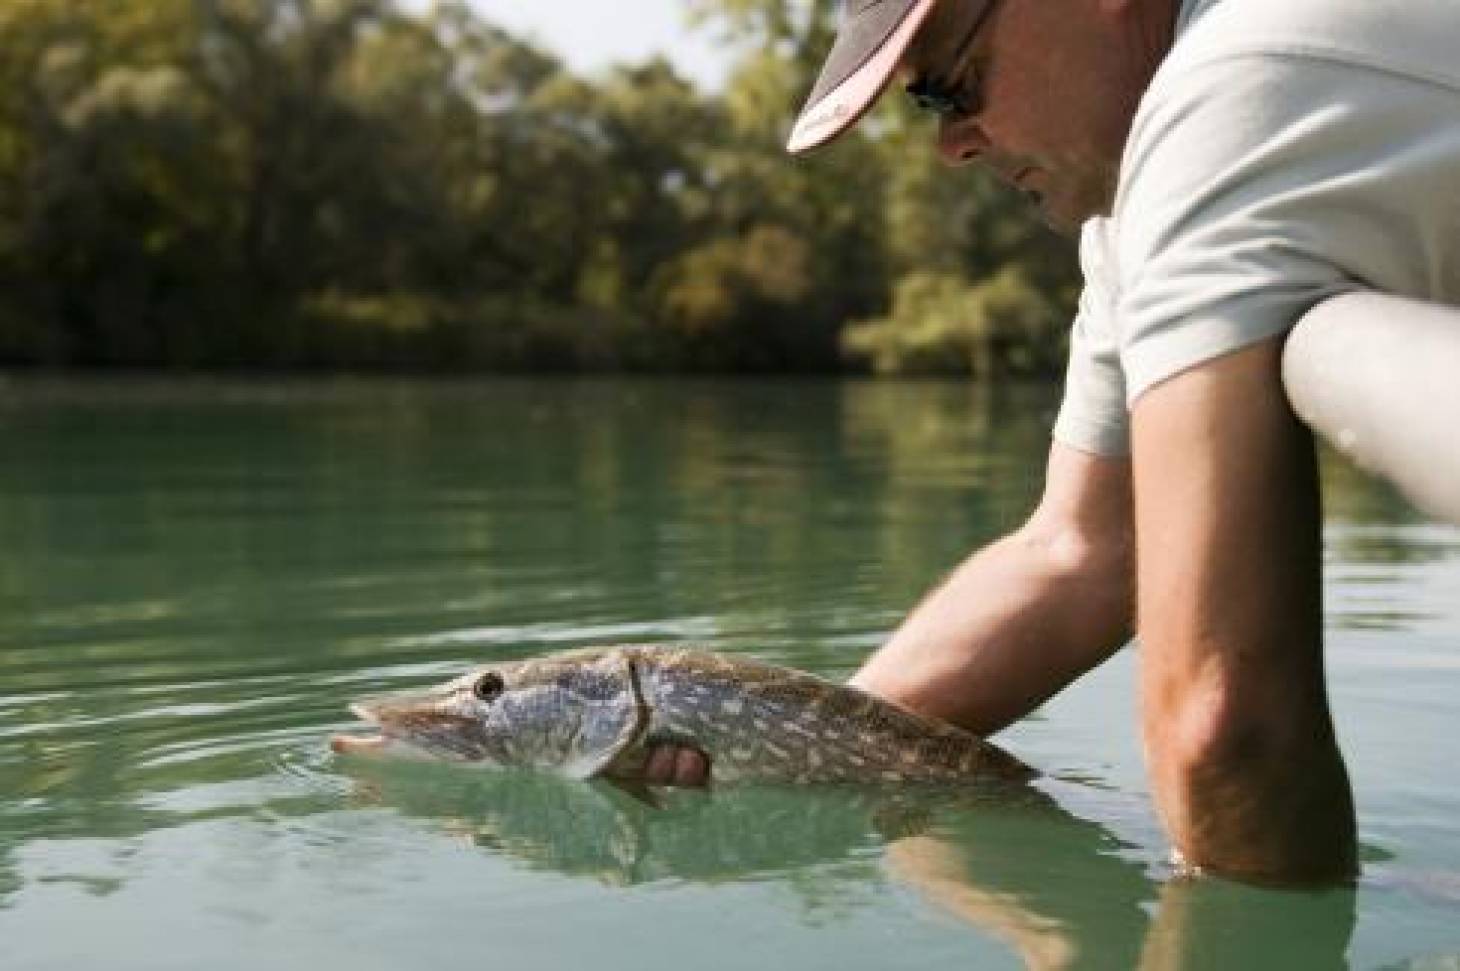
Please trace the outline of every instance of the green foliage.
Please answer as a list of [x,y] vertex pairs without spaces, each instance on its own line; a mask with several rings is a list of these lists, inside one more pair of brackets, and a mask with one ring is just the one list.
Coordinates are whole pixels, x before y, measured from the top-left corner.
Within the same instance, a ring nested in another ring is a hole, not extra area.
[[985,379],[1049,374],[1062,356],[1061,340],[1067,319],[1062,307],[1030,282],[1019,266],[1011,264],[980,284],[971,284],[955,272],[913,271],[898,280],[890,317],[850,325],[843,337],[843,347],[849,356],[869,361],[875,373],[962,373]]
[[[878,371],[944,368],[992,376],[1052,370],[1075,281],[1068,253],[986,180],[953,177],[936,162],[930,131],[895,106],[811,161],[788,160],[779,146],[832,38],[837,5],[831,0],[694,0],[693,14],[739,52],[740,62],[721,96],[705,96],[659,59],[587,80],[478,17],[463,0],[439,0],[419,15],[380,0],[22,0],[0,10],[0,365],[806,370],[865,363]],[[845,334],[847,320],[874,320]]]

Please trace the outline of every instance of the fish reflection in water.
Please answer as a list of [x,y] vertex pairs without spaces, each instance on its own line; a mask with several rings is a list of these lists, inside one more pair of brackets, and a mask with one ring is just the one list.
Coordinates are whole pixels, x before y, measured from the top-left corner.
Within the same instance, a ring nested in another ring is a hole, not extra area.
[[1029,968],[1173,969],[1251,967],[1342,968],[1354,920],[1354,890],[1348,888],[1311,893],[1254,888],[1212,879],[1161,881],[1144,855],[1099,824],[1078,818],[1039,788],[1002,786],[959,790],[894,787],[743,785],[709,790],[656,790],[657,807],[632,797],[609,783],[520,770],[468,771],[445,765],[360,760],[348,763],[357,802],[390,807],[404,816],[429,821],[447,835],[524,866],[622,887],[670,881],[710,884],[781,879],[802,899],[809,920],[830,900],[846,902],[869,888],[895,884],[1007,946]]
[[[954,797],[949,793],[869,787],[744,784],[721,790],[656,789],[652,805],[608,782],[571,780],[555,774],[518,770],[465,770],[445,765],[357,761],[346,764],[356,781],[356,800],[386,805],[407,816],[435,821],[445,832],[533,867],[592,878],[613,885],[634,885],[668,879],[695,882],[722,882],[791,872],[830,863],[864,864],[875,874],[880,848],[890,841],[927,830]],[[1016,797],[1006,787],[997,793],[976,789],[955,797],[965,804],[987,799],[1038,798],[1031,789]]]

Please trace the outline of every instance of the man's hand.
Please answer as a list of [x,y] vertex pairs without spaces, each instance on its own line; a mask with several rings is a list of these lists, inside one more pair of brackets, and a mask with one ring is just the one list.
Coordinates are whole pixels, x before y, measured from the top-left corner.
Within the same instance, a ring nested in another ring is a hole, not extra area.
[[1050,453],[1045,488],[1039,507],[1024,527],[972,555],[910,615],[890,641],[870,658],[852,680],[853,685],[915,711],[947,720],[980,735],[991,734],[1025,715],[1077,677],[1107,658],[1128,639],[1133,618],[1133,521],[1130,466],[1126,457],[1098,457],[1056,442]]
[[650,784],[694,787],[706,785],[709,781],[710,767],[708,758],[696,749],[666,745],[660,745],[650,750],[644,765],[644,780]]
[[[1129,638],[1133,610],[1133,521],[1129,459],[1091,455],[1058,443],[1051,450],[1044,494],[1037,509],[1025,527],[970,556],[944,585],[931,594],[851,680],[852,685],[920,713],[940,717],[984,736],[1023,716],[1076,677],[1107,658]],[[706,756],[692,748],[663,745],[651,750],[642,769],[645,781],[657,785],[704,786],[712,773]]]

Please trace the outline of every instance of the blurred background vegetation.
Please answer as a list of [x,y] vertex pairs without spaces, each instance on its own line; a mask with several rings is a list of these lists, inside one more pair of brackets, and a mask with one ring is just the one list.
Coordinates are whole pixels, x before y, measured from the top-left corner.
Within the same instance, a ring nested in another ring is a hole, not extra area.
[[780,146],[830,42],[837,12],[834,0],[690,0],[696,23],[742,53],[722,91],[704,93],[660,59],[585,78],[452,0],[406,10],[383,0],[6,0],[0,7],[0,366],[401,370],[836,371],[965,373],[989,380],[1055,373],[1079,282],[1070,247],[1038,225],[1022,201],[973,173],[940,170],[929,125],[889,98],[872,123],[808,161],[790,160]]

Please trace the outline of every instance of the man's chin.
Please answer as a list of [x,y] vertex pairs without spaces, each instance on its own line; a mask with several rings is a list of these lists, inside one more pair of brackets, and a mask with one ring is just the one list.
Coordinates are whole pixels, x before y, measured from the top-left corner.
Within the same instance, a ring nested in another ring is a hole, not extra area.
[[1037,193],[1030,193],[1029,195],[1039,217],[1046,227],[1058,235],[1067,238],[1077,238],[1084,219],[1073,218],[1069,214],[1049,205],[1047,201]]
[[1065,238],[1078,239],[1081,228],[1086,221],[1096,216],[1108,214],[1108,207],[1078,204],[1077,200],[1052,193],[1029,191],[1024,194],[1034,206],[1040,219],[1050,230]]

